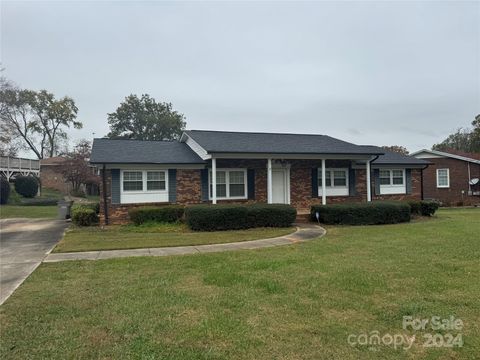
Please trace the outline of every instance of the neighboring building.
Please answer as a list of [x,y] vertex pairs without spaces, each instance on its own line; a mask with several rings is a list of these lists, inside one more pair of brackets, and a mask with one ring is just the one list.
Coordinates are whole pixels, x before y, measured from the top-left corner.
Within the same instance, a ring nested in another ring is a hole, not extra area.
[[9,181],[16,178],[18,176],[39,176],[39,168],[40,170],[39,160],[22,158],[13,157],[5,156],[0,156],[0,175],[4,177]]
[[480,203],[480,153],[468,153],[451,150],[444,152],[424,149],[411,154],[416,158],[429,161],[431,164],[423,173],[423,180],[424,198],[438,200],[447,206],[454,205],[468,205]]
[[409,199],[421,199],[421,171],[429,163],[423,160],[386,151],[376,146],[360,146],[323,135],[228,132],[191,130],[185,131],[179,141],[150,141],[94,139],[90,162],[101,170],[101,218],[104,223],[122,223],[128,221],[128,208],[142,204],[248,203],[288,203],[301,210],[307,209],[313,204],[339,203],[350,201],[363,202],[380,199],[404,200]]
[[47,188],[54,189],[59,191],[63,194],[68,194],[71,189],[71,185],[67,182],[65,180],[62,174],[62,167],[68,159],[58,156],[42,159],[40,161],[40,180],[43,188]]

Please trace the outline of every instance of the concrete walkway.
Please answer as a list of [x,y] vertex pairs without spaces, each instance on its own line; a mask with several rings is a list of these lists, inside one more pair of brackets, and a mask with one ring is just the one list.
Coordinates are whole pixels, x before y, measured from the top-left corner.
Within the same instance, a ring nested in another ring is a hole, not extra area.
[[28,219],[4,219],[0,221],[0,305],[4,302],[15,290],[35,269],[44,259],[47,253],[49,253],[61,238],[68,224],[65,220]]
[[181,255],[201,253],[209,253],[238,250],[257,249],[299,243],[307,241],[323,236],[326,232],[322,227],[310,224],[298,224],[297,231],[291,234],[275,238],[238,242],[219,244],[172,247],[150,248],[123,250],[93,251],[85,252],[57,253],[51,253],[45,258],[44,262],[56,262],[70,260],[95,260],[115,258],[139,256],[160,256]]

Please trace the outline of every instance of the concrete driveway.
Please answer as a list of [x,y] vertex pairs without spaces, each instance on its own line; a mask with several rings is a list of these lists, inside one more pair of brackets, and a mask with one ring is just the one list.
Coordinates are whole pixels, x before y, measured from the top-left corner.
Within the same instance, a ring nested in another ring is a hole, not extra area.
[[4,302],[15,290],[35,269],[43,260],[61,238],[68,224],[65,220],[26,219],[5,219],[0,221],[0,305]]

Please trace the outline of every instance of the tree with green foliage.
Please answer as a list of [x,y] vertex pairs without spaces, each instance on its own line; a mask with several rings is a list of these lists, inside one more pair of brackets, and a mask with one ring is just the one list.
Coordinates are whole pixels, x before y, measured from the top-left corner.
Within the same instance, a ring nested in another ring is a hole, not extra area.
[[472,123],[473,128],[471,129],[460,128],[454,133],[448,136],[445,140],[438,144],[433,145],[432,149],[440,151],[447,151],[450,149],[462,151],[467,152],[480,152],[480,114],[475,117],[475,119]]
[[391,146],[382,146],[382,148],[388,151],[395,152],[404,155],[408,155],[409,153],[409,152],[406,147],[399,145],[393,145]]
[[110,132],[107,136],[110,138],[121,138],[143,140],[174,140],[179,138],[186,125],[185,119],[184,115],[172,109],[172,104],[158,102],[147,94],[143,94],[140,98],[133,94],[125,98],[115,112],[108,114],[108,122],[110,126]]
[[55,155],[62,141],[66,141],[67,135],[65,129],[72,126],[77,129],[82,128],[82,123],[76,120],[78,109],[75,105],[74,100],[69,97],[64,97],[57,100],[54,95],[44,90],[38,91],[19,89],[11,86],[0,90],[0,131],[4,132],[8,132],[23,140],[27,147],[34,152],[38,159],[42,159],[45,157],[51,157]]

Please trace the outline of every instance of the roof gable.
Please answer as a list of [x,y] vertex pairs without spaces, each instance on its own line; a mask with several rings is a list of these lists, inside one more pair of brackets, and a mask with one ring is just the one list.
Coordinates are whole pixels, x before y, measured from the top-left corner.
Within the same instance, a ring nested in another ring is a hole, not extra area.
[[277,133],[233,132],[198,130],[190,130],[184,132],[208,153],[259,153],[282,154],[344,154],[373,155],[384,154],[383,150],[377,147],[369,146],[360,146],[325,135],[301,134]]
[[474,158],[446,152],[434,150],[423,149],[418,151],[411,154],[412,156],[424,158],[429,158],[429,155],[425,156],[424,154],[431,154],[431,158],[441,157],[445,157],[473,163],[480,164],[480,154],[462,153],[462,154],[471,156],[474,155],[479,157],[479,159]]

